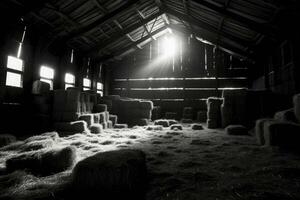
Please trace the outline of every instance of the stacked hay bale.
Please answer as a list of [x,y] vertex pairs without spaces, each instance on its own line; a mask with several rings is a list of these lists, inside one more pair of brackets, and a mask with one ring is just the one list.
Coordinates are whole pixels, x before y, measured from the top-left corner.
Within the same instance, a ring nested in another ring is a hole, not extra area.
[[121,99],[119,103],[119,109],[117,114],[118,118],[121,123],[125,123],[131,125],[148,125],[151,119],[152,109],[153,109],[153,105],[152,101],[148,101],[132,99]]
[[157,119],[160,119],[161,117],[161,107],[159,106],[154,106],[152,112],[152,119],[153,121]]
[[117,114],[119,110],[119,105],[120,99],[121,99],[119,95],[106,95],[108,96],[103,96],[103,97],[99,99],[98,104],[106,104],[107,106],[108,111],[112,114]]
[[221,112],[220,107],[223,101],[223,99],[221,98],[213,97],[209,97],[207,100],[207,127],[212,129],[221,127]]
[[50,85],[49,83],[43,82],[39,80],[35,80],[33,84],[32,91],[32,106],[33,120],[36,124],[33,125],[41,131],[45,131],[50,128],[51,124],[50,125],[51,111],[51,102]]
[[247,122],[246,110],[247,108],[247,90],[245,89],[240,89],[236,90],[224,90],[222,94],[222,96],[224,100],[223,104],[221,105],[222,121],[222,126],[225,127],[231,124],[240,124],[245,125]]
[[191,107],[184,107],[183,109],[183,113],[182,118],[185,119],[193,119],[193,108]]

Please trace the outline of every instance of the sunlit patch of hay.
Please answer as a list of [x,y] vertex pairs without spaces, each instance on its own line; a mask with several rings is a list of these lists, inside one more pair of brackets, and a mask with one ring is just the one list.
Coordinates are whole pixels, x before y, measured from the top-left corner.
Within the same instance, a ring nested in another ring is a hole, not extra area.
[[99,143],[102,145],[110,145],[114,143],[114,141],[106,140],[106,141]]

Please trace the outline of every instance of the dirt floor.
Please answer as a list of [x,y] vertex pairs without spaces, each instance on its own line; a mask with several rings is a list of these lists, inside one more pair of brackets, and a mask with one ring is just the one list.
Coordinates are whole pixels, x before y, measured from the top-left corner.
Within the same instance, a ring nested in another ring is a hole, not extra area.
[[[60,137],[55,146],[67,146],[71,145],[77,147],[77,161],[99,152],[127,148],[134,148],[143,150],[146,154],[149,177],[149,186],[146,196],[147,200],[195,200],[204,199],[208,200],[227,199],[233,200],[240,199],[270,199],[275,200],[300,199],[300,156],[273,148],[269,148],[258,146],[253,136],[229,136],[222,130],[205,129],[196,131],[191,129],[189,124],[185,124],[183,131],[178,130],[172,131],[168,128],[156,131],[149,131],[142,127],[136,127],[129,129],[108,129],[100,134],[77,134],[66,137]],[[70,179],[71,170],[45,177],[36,177],[23,171],[18,171],[8,175],[0,175],[0,199],[64,199],[64,189]],[[0,148],[0,168],[5,171],[5,160],[17,154],[17,150],[7,151]]]

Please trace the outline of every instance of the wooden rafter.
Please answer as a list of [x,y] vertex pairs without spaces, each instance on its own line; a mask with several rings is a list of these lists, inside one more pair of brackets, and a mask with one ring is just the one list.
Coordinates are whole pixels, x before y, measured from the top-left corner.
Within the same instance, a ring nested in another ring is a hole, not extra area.
[[163,12],[158,12],[149,17],[134,24],[128,27],[123,29],[123,31],[118,32],[111,35],[111,38],[104,42],[100,44],[95,46],[88,51],[87,53],[91,53],[95,51],[100,51],[106,47],[111,43],[112,43],[121,38],[125,35],[128,34],[133,31],[142,26],[143,26],[143,24],[147,23],[153,20],[163,14],[161,13]]

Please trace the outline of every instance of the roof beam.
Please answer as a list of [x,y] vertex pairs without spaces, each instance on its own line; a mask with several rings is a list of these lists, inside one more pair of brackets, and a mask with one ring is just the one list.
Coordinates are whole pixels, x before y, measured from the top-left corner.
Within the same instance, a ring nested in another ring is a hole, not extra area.
[[211,3],[207,1],[201,0],[193,0],[195,3],[201,6],[203,6],[216,12],[226,18],[229,18],[236,21],[241,23],[245,25],[250,29],[259,33],[273,37],[274,37],[274,32],[273,28],[272,28],[266,24],[261,24],[254,21],[245,17],[229,11],[228,10]]
[[[151,36],[152,40],[155,40],[155,37],[154,39],[150,31],[148,30],[147,23],[144,23],[143,25],[144,29],[147,33],[147,34]],[[136,11],[138,14],[140,18],[140,20],[144,20],[145,18],[143,14],[137,9],[136,10]]]
[[[220,48],[225,49],[240,57],[247,58],[250,56],[245,52],[239,48],[233,47],[233,46],[223,42],[219,41],[218,40],[207,35],[203,35],[203,33],[201,33],[195,32],[195,36],[199,38],[201,38],[208,41],[208,42],[213,43],[211,44],[217,46]],[[191,32],[189,30],[188,33],[183,29],[175,25],[169,25],[169,26],[171,29],[184,34],[191,34]]]
[[122,31],[118,32],[115,33],[110,36],[110,39],[107,40],[102,43],[95,46],[90,49],[87,53],[91,53],[95,51],[100,51],[106,47],[111,43],[112,43],[121,38],[125,35],[128,34],[133,31],[142,26],[143,26],[143,24],[147,23],[153,20],[163,14],[160,10],[158,13],[154,14],[149,17],[134,24],[128,27],[123,29]]
[[[195,19],[194,18],[190,16],[190,17],[175,11],[166,7],[165,8],[164,6],[163,11],[168,13],[182,20],[186,21],[191,24],[193,24],[212,33],[216,34],[220,31],[218,29],[208,24]],[[222,35],[223,37],[238,43],[242,45],[242,46],[246,46],[248,47],[252,45],[252,44],[241,39],[233,36],[229,34],[222,32]]]
[[[129,50],[132,48],[136,48],[136,45],[138,45],[143,42],[151,38],[151,36],[149,35],[146,36],[138,40],[126,47],[116,52],[115,54],[111,55],[103,56],[99,58],[95,59],[98,61],[104,62],[110,59],[112,59],[117,56],[120,55]],[[157,34],[162,31],[163,31],[169,27],[166,26],[164,26],[152,32],[153,35]]]
[[127,11],[136,7],[136,3],[140,0],[128,0],[125,4],[113,11],[109,13],[108,13],[99,19],[87,25],[81,27],[73,31],[69,34],[63,37],[63,40],[67,40],[67,41],[79,36],[83,35],[94,29],[98,26],[106,22],[114,20],[119,15],[125,11]]

